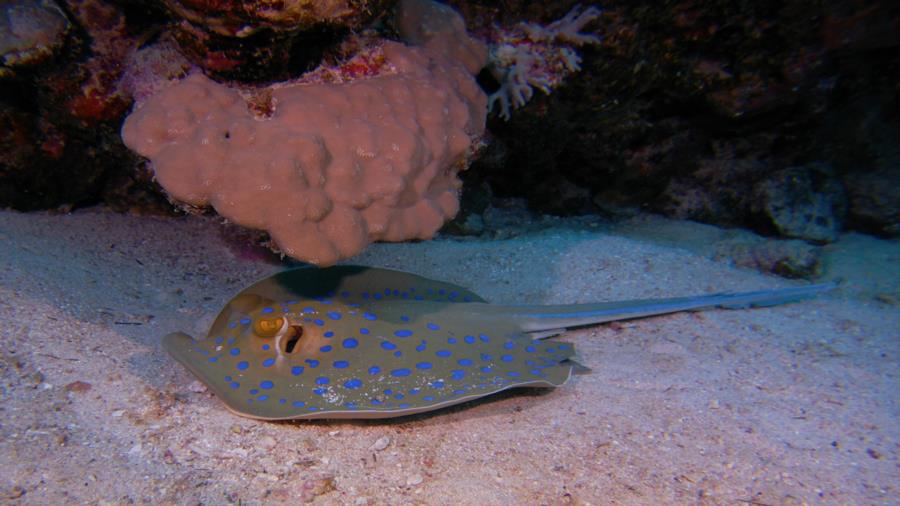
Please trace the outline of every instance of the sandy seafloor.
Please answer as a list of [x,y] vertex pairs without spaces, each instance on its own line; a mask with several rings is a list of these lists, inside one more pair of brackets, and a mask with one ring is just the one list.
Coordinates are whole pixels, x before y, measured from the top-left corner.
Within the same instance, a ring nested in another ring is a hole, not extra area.
[[[160,348],[161,336],[178,329],[201,335],[225,302],[247,284],[283,268],[223,239],[222,227],[209,218],[154,218],[118,215],[94,209],[67,215],[0,213],[0,504],[320,504],[383,505],[696,504],[729,505],[832,504],[900,504],[899,462],[900,250],[897,243],[851,234],[827,249],[825,279],[843,277],[843,287],[816,300],[773,308],[676,314],[571,331],[564,340],[576,344],[579,362],[591,369],[558,389],[521,389],[437,412],[390,421],[262,422],[235,416]],[[612,227],[550,229],[502,241],[442,239],[416,244],[378,244],[353,263],[398,268],[470,287],[491,301],[513,303],[568,303],[772,288],[799,284],[712,260],[709,247],[727,232],[706,226],[645,217]]]

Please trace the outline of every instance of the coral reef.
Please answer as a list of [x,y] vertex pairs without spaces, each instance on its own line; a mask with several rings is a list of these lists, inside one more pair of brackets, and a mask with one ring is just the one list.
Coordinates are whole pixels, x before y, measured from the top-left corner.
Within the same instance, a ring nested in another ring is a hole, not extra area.
[[[527,199],[531,211],[564,215],[595,213],[617,216],[627,207],[723,225],[748,226],[766,234],[801,237],[816,242],[833,237],[839,227],[890,236],[900,235],[900,160],[896,140],[900,127],[895,75],[900,74],[900,6],[876,0],[849,0],[736,3],[723,0],[692,0],[668,2],[605,0],[596,8],[573,9],[573,0],[530,1],[446,0],[446,4],[420,2],[321,0],[312,1],[146,0],[14,0],[0,5],[0,119],[7,128],[0,129],[0,205],[22,209],[62,209],[104,202],[117,210],[172,212],[147,163],[120,143],[119,128],[133,101],[143,102],[190,68],[237,86],[289,81],[319,65],[303,77],[309,83],[347,83],[388,72],[378,41],[395,38],[388,21],[397,2],[412,22],[395,19],[407,41],[477,72],[485,42],[490,47],[492,65],[478,76],[496,112],[487,120],[491,143],[462,177],[468,192]],[[806,182],[775,193],[796,167],[831,166]],[[265,115],[271,104],[264,91],[246,97],[255,113]],[[454,45],[442,41],[466,24],[475,36]],[[760,204],[760,196],[782,202],[769,210]]]
[[[508,122],[493,115],[487,124],[494,143],[463,177],[467,188],[487,183],[498,197],[524,197],[533,211],[563,215],[594,213],[616,215],[624,206],[722,225],[748,226],[765,233],[781,234],[769,219],[761,219],[755,199],[759,187],[785,180],[783,174],[788,168],[823,163],[834,167],[824,186],[844,186],[849,203],[847,219],[840,217],[840,205],[829,221],[880,234],[898,233],[898,185],[873,183],[899,180],[900,164],[896,162],[896,134],[900,129],[894,76],[900,66],[897,29],[900,7],[883,2],[807,1],[737,3],[718,0],[663,2],[627,2],[612,0],[601,2],[603,11],[594,23],[603,39],[580,48],[582,71],[548,96],[537,92],[527,106],[514,112]],[[502,4],[476,0],[467,2],[463,11],[473,32],[491,34],[493,21],[509,27],[525,19],[545,25],[570,10],[571,2],[531,2],[508,0]],[[801,207],[794,215],[807,216]]]
[[116,6],[102,0],[70,0],[66,2],[9,2],[0,7],[0,44],[4,49],[4,63],[0,70],[0,119],[7,128],[0,129],[0,206],[25,210],[55,208],[66,210],[74,206],[104,201],[118,209],[164,209],[164,203],[150,181],[134,169],[135,159],[117,138],[120,122],[132,99],[119,85],[124,60],[139,43],[133,26],[128,24],[125,13]]
[[[466,167],[485,125],[486,98],[470,72],[484,65],[485,53],[478,57],[478,44],[469,40],[462,23],[443,23],[453,29],[425,33],[419,41],[425,47],[411,47],[387,41],[337,69],[319,70],[296,82],[257,89],[245,95],[196,73],[154,95],[127,118],[122,130],[123,141],[131,148],[152,161],[157,179],[173,199],[192,207],[213,206],[219,214],[239,225],[268,231],[278,249],[289,256],[323,266],[359,253],[371,242],[430,238],[458,210],[458,172]],[[460,46],[467,47],[463,62],[449,58]],[[368,64],[375,75],[354,71]],[[414,7],[425,2],[407,0],[403,3]],[[438,15],[440,11],[424,9],[423,14]],[[436,50],[444,44],[452,44],[448,50]]]
[[580,70],[581,58],[571,46],[580,46],[586,44],[600,44],[600,39],[596,35],[580,33],[582,29],[600,16],[600,10],[593,6],[583,10],[577,4],[562,18],[546,25],[521,22],[511,29],[498,28],[491,41],[488,68],[500,84],[500,88],[491,94],[488,101],[490,111],[499,102],[499,116],[505,120],[510,119],[510,107],[515,109],[523,106],[531,99],[536,88],[548,95],[552,89],[561,85],[565,77]]
[[273,2],[269,0],[254,0],[237,2],[229,0],[165,0],[165,5],[176,22],[172,25],[172,33],[191,62],[204,70],[207,74],[245,81],[267,81],[284,79],[300,70],[317,66],[324,51],[348,32],[360,31],[391,6],[394,0],[325,0]]
[[37,2],[17,0],[5,3],[0,9],[0,57],[2,61],[0,68],[0,78],[9,76],[15,67],[31,67],[45,60],[57,52],[63,44],[70,25],[64,14],[55,3],[48,1]]

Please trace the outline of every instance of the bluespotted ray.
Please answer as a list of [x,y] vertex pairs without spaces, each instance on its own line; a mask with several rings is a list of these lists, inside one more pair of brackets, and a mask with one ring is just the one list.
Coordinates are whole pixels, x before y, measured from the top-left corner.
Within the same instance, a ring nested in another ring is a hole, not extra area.
[[211,389],[231,411],[243,416],[268,420],[330,418],[386,418],[430,411],[518,387],[553,387],[565,384],[572,372],[573,345],[548,338],[568,328],[689,310],[770,306],[815,296],[834,287],[828,284],[731,294],[727,293],[690,297],[567,305],[493,305],[464,287],[399,271],[355,266],[301,268],[278,273],[249,286],[228,302],[202,340],[180,333],[166,335],[164,348]]

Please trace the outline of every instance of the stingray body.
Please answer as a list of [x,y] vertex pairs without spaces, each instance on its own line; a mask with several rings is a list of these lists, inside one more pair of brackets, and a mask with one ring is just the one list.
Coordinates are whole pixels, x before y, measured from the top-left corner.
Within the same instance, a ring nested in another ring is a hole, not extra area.
[[368,267],[341,266],[322,269],[302,268],[282,272],[249,286],[230,301],[220,313],[205,338],[198,340],[179,332],[164,337],[164,348],[204,382],[235,414],[269,420],[325,418],[385,418],[429,411],[521,386],[557,386],[566,382],[572,371],[573,345],[546,338],[572,327],[681,311],[717,307],[743,307],[773,305],[808,297],[829,289],[834,285],[817,285],[779,290],[680,298],[556,306],[492,305],[463,287],[398,271]]

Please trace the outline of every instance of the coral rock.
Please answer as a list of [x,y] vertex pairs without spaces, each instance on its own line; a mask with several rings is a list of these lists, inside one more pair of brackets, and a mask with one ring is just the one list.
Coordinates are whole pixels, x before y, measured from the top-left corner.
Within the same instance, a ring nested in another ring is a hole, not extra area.
[[390,8],[393,0],[287,0],[283,1],[257,0],[236,1],[230,0],[166,0],[165,5],[176,21],[173,25],[173,32],[187,57],[207,73],[239,80],[260,82],[284,78],[300,64],[314,66],[324,50],[337,40],[336,36],[341,33],[363,30],[376,17]]
[[51,55],[63,44],[69,25],[64,14],[53,2],[46,1],[40,2],[18,0],[4,3],[0,8],[0,78],[12,74],[7,67],[25,66],[39,63]]
[[473,141],[483,134],[487,99],[464,66],[428,50],[386,41],[382,51],[393,72],[347,83],[276,85],[263,92],[268,104],[260,118],[258,104],[249,104],[239,92],[196,73],[157,94],[126,119],[122,133],[126,145],[152,160],[158,181],[173,198],[190,206],[213,206],[219,214],[240,225],[268,231],[278,248],[288,256],[325,266],[361,252],[370,242],[430,238],[458,209],[458,171],[466,167],[473,150]]
[[794,237],[815,242],[832,242],[837,240],[847,208],[847,202],[844,189],[835,177],[834,172],[828,164],[820,163],[811,163],[806,166],[789,168],[758,184],[755,189],[755,208],[773,225],[781,236]]

